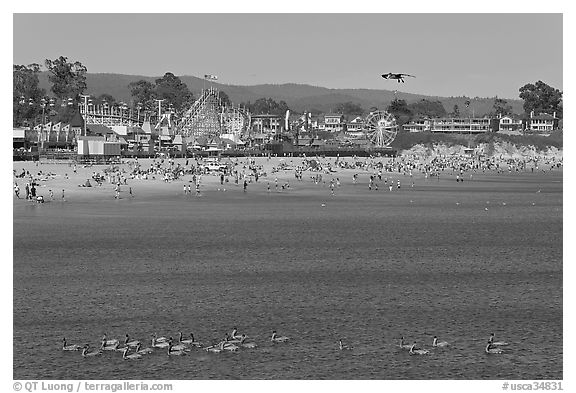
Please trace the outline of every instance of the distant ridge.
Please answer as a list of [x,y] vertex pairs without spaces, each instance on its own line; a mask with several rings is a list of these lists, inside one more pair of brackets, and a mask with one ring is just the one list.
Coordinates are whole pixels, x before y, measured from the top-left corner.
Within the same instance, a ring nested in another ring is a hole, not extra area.
[[[271,98],[276,101],[284,100],[293,111],[300,112],[307,110],[316,110],[327,113],[333,110],[338,103],[351,102],[360,106],[367,111],[373,106],[384,110],[394,98],[394,92],[390,90],[361,88],[357,89],[332,89],[323,87],[292,83],[278,84],[264,84],[248,86],[232,85],[213,83],[214,87],[226,93],[235,104],[248,101],[253,102],[260,98]],[[106,73],[87,73],[87,93],[96,96],[106,93],[110,94],[120,101],[130,102],[132,98],[128,86],[132,82],[143,80],[153,82],[162,76],[155,77]],[[463,97],[444,97],[398,92],[397,98],[406,100],[408,104],[424,99],[441,102],[448,113],[452,112],[454,105],[458,105],[461,114],[466,114],[465,101],[469,98]],[[470,116],[473,108],[475,116],[481,116],[490,112],[494,102],[494,98],[475,98],[471,107]],[[192,92],[196,98],[202,89],[209,84],[204,79],[193,76],[178,76]],[[512,106],[513,112],[518,114],[523,113],[523,101],[518,99],[507,99],[508,103]],[[40,87],[49,92],[50,86],[47,71],[39,74]]]

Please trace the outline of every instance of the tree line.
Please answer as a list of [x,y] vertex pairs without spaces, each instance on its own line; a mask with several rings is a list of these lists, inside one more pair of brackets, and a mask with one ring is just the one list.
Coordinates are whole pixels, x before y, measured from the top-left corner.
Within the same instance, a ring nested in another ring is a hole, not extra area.
[[[44,66],[48,73],[48,79],[51,85],[49,95],[46,90],[39,87],[39,80],[38,76],[42,69],[41,65],[37,64],[23,65],[13,65],[13,126],[17,127],[23,125],[41,123],[45,120],[68,122],[78,110],[78,104],[85,102],[82,97],[87,89],[86,79],[87,69],[83,64],[77,61],[69,61],[67,57],[61,56],[55,60],[45,59]],[[173,73],[167,72],[164,76],[152,82],[142,80],[128,84],[132,99],[129,107],[133,109],[139,108],[144,114],[156,113],[157,100],[164,100],[163,105],[168,105],[178,115],[190,107],[194,101],[194,96],[187,86]],[[92,105],[120,105],[128,107],[127,103],[119,102],[109,93],[90,98]],[[229,104],[229,99],[225,93],[221,92],[221,99]],[[43,112],[45,119],[40,118]]]
[[[44,89],[40,88],[38,75],[43,67],[38,64],[22,65],[13,65],[13,126],[22,126],[28,122],[37,123],[42,113],[51,121],[68,122],[77,110],[79,103],[83,102],[81,97],[87,90],[86,78],[87,68],[78,61],[69,61],[67,57],[61,56],[55,60],[46,59],[44,63],[51,84],[49,96]],[[158,106],[157,100],[164,100],[163,105],[169,104],[176,116],[180,116],[193,104],[195,97],[184,82],[170,72],[166,72],[163,77],[152,82],[145,80],[134,81],[128,85],[132,100],[130,107],[134,109],[138,108],[145,114],[155,114]],[[563,118],[562,92],[540,81],[522,86],[519,90],[519,98],[524,101],[523,108],[526,116],[533,111],[537,113],[556,113],[557,117]],[[404,124],[418,117],[441,117],[450,116],[459,117],[461,108],[455,104],[451,113],[447,113],[441,102],[424,99],[408,104],[403,99],[394,99],[385,109],[396,117],[398,124]],[[269,114],[283,116],[289,108],[285,101],[277,102],[271,98],[260,98],[253,102],[240,103],[253,114]],[[373,106],[367,110],[352,102],[344,102],[336,105],[334,112],[350,116],[362,116],[379,109]],[[505,99],[495,97],[491,115],[508,115],[512,113],[512,108]],[[110,93],[91,98],[93,105],[122,105]],[[230,105],[230,99],[224,91],[219,92],[222,104]],[[469,105],[469,99],[465,105]]]

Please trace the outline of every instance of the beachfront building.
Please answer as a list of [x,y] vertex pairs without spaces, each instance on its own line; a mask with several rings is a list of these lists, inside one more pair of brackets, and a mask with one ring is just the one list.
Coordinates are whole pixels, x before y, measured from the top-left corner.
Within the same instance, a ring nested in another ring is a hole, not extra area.
[[465,134],[492,132],[491,119],[487,117],[482,118],[442,118],[434,119],[432,122],[430,131],[436,133],[460,133]]
[[80,114],[79,112],[76,112],[71,119],[69,124],[70,126],[70,131],[75,134],[76,138],[83,134],[84,132],[85,123],[83,118]]
[[107,141],[105,136],[81,136],[77,138],[78,148],[77,154],[81,158],[107,159],[113,157],[120,157],[121,153],[121,149],[120,142],[115,142]]
[[417,118],[407,123],[402,126],[405,131],[412,132],[421,132],[430,131],[432,127],[433,120],[426,118]]
[[324,130],[330,132],[339,132],[346,129],[344,118],[344,115],[340,114],[325,114],[324,117]]
[[526,132],[539,133],[548,133],[556,129],[558,123],[558,119],[555,111],[552,116],[546,113],[541,113],[537,115],[532,111],[526,123]]
[[346,125],[347,132],[352,133],[361,132],[363,128],[364,119],[360,116],[357,116],[347,122]]
[[503,133],[520,133],[523,127],[522,124],[522,119],[516,116],[512,115],[507,115],[498,117],[498,122],[497,126],[498,128],[498,132]]
[[271,134],[275,134],[280,133],[283,129],[284,120],[283,116],[274,115],[270,114],[263,114],[259,115],[251,115],[251,123],[252,132],[256,133]]

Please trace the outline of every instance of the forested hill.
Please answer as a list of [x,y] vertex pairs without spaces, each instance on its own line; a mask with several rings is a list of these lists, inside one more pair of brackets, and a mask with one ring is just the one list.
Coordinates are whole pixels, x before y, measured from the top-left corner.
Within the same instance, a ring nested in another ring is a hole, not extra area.
[[[276,101],[284,100],[293,111],[300,112],[307,110],[315,110],[326,113],[332,111],[340,103],[350,102],[360,106],[367,111],[372,107],[385,109],[394,98],[394,91],[374,89],[333,89],[301,84],[268,84],[248,86],[230,85],[213,83],[214,87],[226,93],[234,103],[253,102],[260,98],[271,98]],[[111,74],[87,73],[88,94],[97,96],[103,94],[110,94],[119,101],[131,102],[131,97],[128,85],[139,80],[145,80],[153,82],[162,76],[150,77],[135,75]],[[448,113],[452,112],[454,105],[458,105],[461,113],[467,115],[465,101],[470,100],[469,114],[482,115],[491,112],[495,98],[441,97],[397,92],[396,98],[405,100],[409,104],[424,99],[432,101],[440,101]],[[198,96],[203,87],[208,86],[208,82],[201,78],[189,76],[178,77],[185,83],[195,96]],[[519,114],[523,112],[522,106],[523,100],[507,100],[512,107],[513,113]],[[40,86],[49,92],[50,88],[47,71],[39,74]]]

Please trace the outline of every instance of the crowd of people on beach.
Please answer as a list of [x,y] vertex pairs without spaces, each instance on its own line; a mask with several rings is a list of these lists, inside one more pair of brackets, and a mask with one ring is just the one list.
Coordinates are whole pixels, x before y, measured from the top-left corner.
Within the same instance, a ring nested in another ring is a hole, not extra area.
[[[201,196],[202,178],[216,177],[217,191],[226,191],[230,184],[240,187],[247,193],[249,184],[256,183],[263,177],[269,178],[266,168],[277,162],[269,172],[275,176],[273,182],[274,191],[280,192],[291,188],[287,178],[293,175],[297,182],[302,182],[305,173],[309,173],[309,178],[312,183],[329,189],[330,195],[334,196],[347,177],[351,174],[352,185],[365,184],[369,191],[379,191],[382,187],[387,191],[400,190],[403,184],[414,189],[417,179],[429,180],[454,179],[458,183],[473,180],[475,174],[485,173],[508,174],[524,172],[539,173],[562,168],[563,164],[562,158],[550,157],[529,157],[515,158],[500,156],[443,155],[429,156],[414,154],[408,154],[395,157],[352,157],[276,158],[267,157],[264,163],[252,157],[229,159],[215,171],[211,169],[202,159],[196,158],[178,162],[172,158],[160,158],[149,161],[141,162],[136,158],[120,164],[109,164],[97,171],[77,187],[92,187],[91,179],[99,188],[108,183],[113,185],[115,199],[120,199],[121,187],[125,185],[130,197],[134,197],[130,182],[146,180],[167,182],[184,181],[184,195],[191,195],[191,184],[194,188],[196,196]],[[14,170],[14,195],[20,200],[20,182],[24,181],[25,199],[44,203],[44,197],[37,194],[40,182],[49,182],[57,177],[56,173],[39,171],[35,174],[26,169]],[[70,170],[77,174],[77,163],[69,163]],[[266,180],[266,191],[271,192],[270,180]],[[68,171],[64,172],[63,179],[69,180]],[[50,200],[54,200],[53,192],[50,188]],[[62,201],[66,198],[62,189]],[[211,185],[213,181],[208,181],[206,185]]]

